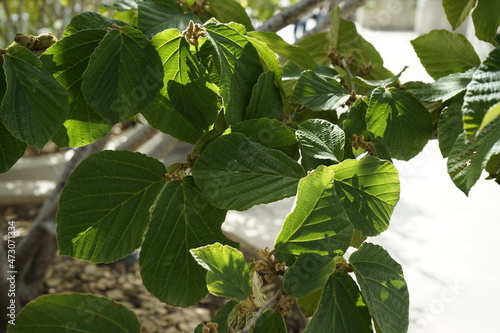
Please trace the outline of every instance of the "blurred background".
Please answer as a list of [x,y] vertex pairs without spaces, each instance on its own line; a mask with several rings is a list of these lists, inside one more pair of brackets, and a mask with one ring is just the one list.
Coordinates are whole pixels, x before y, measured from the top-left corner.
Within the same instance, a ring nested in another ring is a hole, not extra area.
[[[436,140],[432,140],[422,153],[408,162],[394,161],[401,177],[401,199],[397,206],[388,231],[370,241],[382,244],[403,267],[409,287],[411,303],[409,333],[471,332],[492,333],[499,332],[496,317],[500,310],[497,299],[500,294],[500,260],[496,257],[500,250],[500,215],[496,206],[500,198],[500,187],[493,182],[484,180],[485,176],[473,187],[468,197],[455,187],[447,174],[446,160],[442,158]],[[138,314],[147,332],[192,332],[192,321],[208,320],[211,314],[210,299],[191,309],[172,309],[162,304],[143,290],[133,256],[127,261],[111,267],[90,264],[67,258],[57,258],[44,279],[44,292],[82,291],[102,294],[122,302]],[[414,81],[432,82],[410,44],[411,40],[434,29],[451,29],[441,5],[441,0],[369,0],[357,2],[359,6],[351,15],[362,35],[377,48],[384,60],[386,68],[396,73],[409,66],[401,77],[401,82]],[[8,172],[0,175],[0,214],[5,221],[16,220],[21,238],[29,229],[41,204],[54,188],[65,163],[71,158],[73,151],[65,151],[49,145],[41,154],[29,153]],[[0,0],[0,44],[5,47],[11,44],[16,33],[20,32],[36,35],[50,31],[58,38],[71,18],[81,12],[91,10],[119,18],[125,14],[110,8],[114,1],[82,0]],[[229,212],[223,227],[224,231],[246,241],[251,248],[271,247],[285,217],[291,209],[293,197],[273,204],[258,206],[244,212]],[[169,164],[183,161],[191,148],[163,134],[151,132],[148,139],[137,150],[154,156]],[[278,32],[286,41],[293,43],[325,17],[335,1],[326,1],[296,23],[288,26]],[[276,12],[298,1],[240,0],[257,26],[273,16]],[[469,39],[483,60],[493,47],[476,39],[473,26],[469,17],[457,31]],[[115,149],[142,130],[139,126],[125,125],[116,129],[106,148]],[[134,0],[119,0],[120,6],[133,6]]]

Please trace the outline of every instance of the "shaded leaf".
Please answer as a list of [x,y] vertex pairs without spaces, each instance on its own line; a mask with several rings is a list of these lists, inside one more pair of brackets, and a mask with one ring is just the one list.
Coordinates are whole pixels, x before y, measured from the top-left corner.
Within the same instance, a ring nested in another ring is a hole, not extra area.
[[398,83],[399,78],[402,74],[408,67],[406,65],[398,74],[390,78],[381,80],[368,80],[358,76],[354,77],[353,80],[356,84],[360,85],[364,85],[368,87],[374,87],[372,88],[380,87],[385,88],[390,86],[395,85]]
[[71,293],[66,294],[51,294],[41,296],[26,305],[16,318],[15,324],[8,327],[8,333],[27,332],[47,333],[60,332],[76,333],[81,332],[94,332],[141,333],[141,325],[136,315],[122,304],[104,297],[89,294]]
[[333,110],[344,104],[350,97],[349,93],[334,79],[328,80],[309,70],[302,72],[302,73],[295,87],[295,89],[290,99],[293,103],[299,103],[314,111]]
[[283,279],[283,289],[285,293],[295,297],[303,297],[319,289],[322,289],[329,278],[335,271],[336,263],[332,257],[328,256],[323,256],[316,253],[300,253],[293,265],[285,272]]
[[443,109],[440,115],[438,123],[438,136],[439,146],[442,156],[446,158],[449,154],[458,137],[463,133],[462,111],[463,99],[463,94],[455,97],[448,106]]
[[407,92],[394,88],[387,89],[377,88],[371,94],[369,105],[366,116],[367,128],[372,134],[373,138],[381,138],[381,141],[389,152],[391,157],[403,160],[408,160],[417,155],[424,147],[430,138],[433,128],[432,120],[429,113],[420,102]]
[[297,303],[300,309],[301,310],[305,317],[312,317],[317,310],[323,293],[323,289],[319,289],[303,297],[297,298]]
[[235,246],[236,244],[230,241],[222,234],[220,227],[225,218],[226,211],[218,209],[211,205],[200,192],[194,183],[193,178],[189,176],[180,181],[174,181],[167,184],[158,197],[151,215],[151,220],[141,248],[141,254],[139,261],[143,282],[147,289],[160,300],[170,305],[186,307],[198,302],[207,294],[206,279],[206,271],[197,263],[190,253],[190,249],[217,242],[221,242]]
[[473,21],[475,26],[476,36],[480,39],[491,43],[496,46],[498,45],[494,38],[496,36],[498,28],[500,25],[500,2],[495,0],[478,0],[478,3],[472,14]]
[[473,73],[472,81],[469,84],[464,98],[463,113],[464,129],[466,134],[466,138],[470,138],[478,129],[485,114],[492,106],[500,101],[500,46],[491,52],[481,66]]
[[298,141],[294,132],[282,122],[272,119],[263,118],[259,119],[253,119],[244,121],[234,125],[231,127],[231,131],[244,134],[249,139],[259,143],[266,147],[282,151],[290,157],[294,159],[298,159]]
[[383,333],[399,333],[407,331],[409,323],[409,296],[407,287],[401,266],[391,258],[387,251],[380,246],[369,243],[364,243],[359,249],[350,256],[350,263],[353,268],[364,299],[371,314]]
[[212,43],[217,53],[221,69],[220,76],[220,91],[225,109],[227,122],[231,125],[244,120],[244,113],[250,101],[253,89],[263,71],[259,56],[254,46],[242,35],[228,25],[212,22],[205,23],[208,37]]
[[216,243],[214,244],[196,248],[190,250],[197,263],[207,270],[207,285],[209,292],[217,296],[243,300],[247,299],[252,293],[252,285],[250,277],[250,273],[242,252],[229,246]]
[[249,31],[254,30],[250,19],[245,10],[238,1],[232,0],[209,0],[208,3],[209,10],[217,20],[226,23],[233,22],[237,22],[241,24]]
[[242,120],[264,118],[277,119],[281,119],[283,111],[283,105],[281,95],[279,90],[274,83],[275,81],[275,72],[269,71],[261,74],[257,82],[252,89],[252,95]]
[[418,37],[411,42],[422,64],[431,77],[437,80],[440,78],[456,72],[463,72],[480,64],[480,60],[473,47],[465,36],[445,30],[434,30],[426,34]]
[[72,18],[70,22],[66,27],[63,33],[61,38],[64,38],[78,31],[89,29],[97,29],[105,31],[109,28],[111,28],[115,25],[121,27],[128,26],[128,24],[122,21],[106,17],[92,11],[87,11],[89,12],[84,12]]
[[160,56],[163,66],[164,75],[162,88],[154,100],[142,113],[152,126],[185,142],[195,143],[209,128],[215,121],[219,107],[217,99],[216,88],[211,83],[208,74],[203,66],[198,61],[195,55],[191,53],[189,44],[177,29],[169,29],[157,34],[151,41]]
[[192,13],[184,14],[182,7],[174,0],[166,0],[161,1],[149,0],[147,1],[140,1],[138,4],[138,29],[142,31],[146,37],[151,38],[158,33],[171,28],[175,28],[182,31],[186,29],[191,20],[198,24],[202,22]]
[[245,210],[257,204],[267,203],[279,200],[295,194],[298,182],[305,174],[303,168],[295,161],[280,151],[268,148],[250,140],[241,133],[232,133],[218,138],[208,145],[196,161],[192,169],[192,173],[197,184],[201,190],[211,201],[215,206],[226,209]]
[[89,62],[89,58],[106,34],[105,30],[87,29],[76,32],[60,41],[44,52],[40,59],[44,65],[53,75],[59,83],[68,93],[70,102],[68,115],[63,127],[59,129],[55,140],[60,147],[66,146],[75,147],[89,144],[103,137],[108,133],[112,126],[108,124],[99,116],[85,100],[81,89],[82,83],[82,76]]
[[310,119],[300,124],[296,133],[301,145],[301,151],[305,154],[316,159],[329,160],[338,163],[342,161],[344,153],[345,135],[343,130],[336,125],[322,119]]
[[[350,159],[329,168],[333,169],[335,181],[334,184],[337,194],[341,201],[350,220],[356,229],[366,236],[375,236],[387,229],[394,208],[399,199],[400,189],[398,174],[397,170],[392,163],[371,156],[367,156],[359,160]],[[351,239],[352,231],[349,235],[349,243]]]
[[125,26],[120,29],[113,29],[109,31],[90,57],[89,64],[83,75],[82,89],[85,99],[100,116],[109,123],[113,124],[124,120],[142,111],[154,98],[163,85],[163,71],[158,54],[147,38],[138,30],[129,26]]
[[53,136],[65,120],[69,108],[68,95],[65,90],[54,78],[48,70],[44,67],[39,58],[26,48],[19,46],[14,46],[8,48],[8,53],[4,55],[4,66],[7,88],[0,109],[0,119],[14,137],[40,150]]
[[478,0],[443,0],[442,4],[444,8],[447,18],[451,25],[454,30],[458,28],[462,24],[476,4]]
[[349,246],[352,234],[352,226],[333,186],[334,174],[332,167],[321,166],[299,182],[294,208],[284,221],[282,229],[275,242],[275,257],[280,261],[285,261],[289,266],[295,261],[295,257],[302,253],[315,253],[323,255],[342,255]]
[[346,273],[337,272],[330,277],[324,288],[323,294],[317,311],[305,329],[304,333],[318,332],[325,333],[365,333],[369,333],[373,332],[371,325],[371,318],[367,308],[363,301],[361,293],[353,279]]
[[26,150],[27,144],[17,139],[13,136],[11,134],[0,121],[0,173],[8,171],[23,155]]
[[254,328],[251,332],[258,333],[286,333],[288,332],[283,315],[281,313],[272,311],[273,310],[268,310],[261,315],[255,324]]
[[57,237],[60,254],[67,255],[92,262],[113,262],[129,254],[139,247],[142,242],[143,234],[149,221],[149,209],[165,183],[164,176],[166,170],[164,165],[159,161],[141,154],[127,151],[103,151],[92,155],[80,163],[70,176],[61,194],[57,219]]

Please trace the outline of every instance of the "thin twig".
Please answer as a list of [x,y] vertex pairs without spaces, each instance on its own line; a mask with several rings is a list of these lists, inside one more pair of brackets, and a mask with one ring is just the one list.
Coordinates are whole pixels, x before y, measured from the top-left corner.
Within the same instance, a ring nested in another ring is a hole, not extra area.
[[249,333],[259,318],[267,309],[267,308],[271,306],[271,304],[275,302],[282,294],[283,293],[281,287],[279,287],[275,294],[263,304],[250,320],[248,322],[244,328],[237,332],[238,333]]

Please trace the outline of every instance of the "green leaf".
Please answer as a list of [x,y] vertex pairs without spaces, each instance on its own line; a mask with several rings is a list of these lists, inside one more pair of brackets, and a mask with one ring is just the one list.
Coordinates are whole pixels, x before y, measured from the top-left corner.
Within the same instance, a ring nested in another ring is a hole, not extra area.
[[201,190],[211,201],[217,207],[226,209],[245,210],[257,204],[273,202],[294,195],[296,191],[298,182],[305,174],[303,168],[295,161],[280,151],[273,149],[267,148],[260,144],[252,141],[240,133],[232,133],[218,138],[208,145],[196,161],[192,169],[192,173],[197,184]]
[[[340,198],[349,218],[356,229],[366,236],[374,236],[379,234],[388,228],[389,222],[394,208],[399,199],[400,187],[397,169],[389,162],[371,156],[367,156],[359,160],[350,159],[329,168],[333,169],[335,181],[334,184],[337,194]],[[349,242],[352,234],[349,234]]]
[[13,136],[11,134],[0,121],[0,173],[8,171],[23,155],[26,150],[27,146],[25,143],[17,139]]
[[343,105],[350,98],[350,94],[334,79],[327,80],[327,79],[309,70],[302,72],[302,73],[295,87],[295,89],[290,99],[293,103],[299,103],[314,111],[334,110]]
[[344,153],[345,135],[342,129],[336,125],[322,119],[310,119],[300,124],[296,133],[301,145],[301,151],[307,155],[316,159],[329,160],[338,163],[342,161]]
[[301,253],[293,265],[285,272],[283,282],[283,290],[288,294],[294,297],[303,297],[319,289],[323,288],[330,276],[335,271],[336,263],[332,257],[328,256],[324,256],[314,253]]
[[254,333],[286,333],[288,332],[283,315],[281,313],[268,310],[261,315],[258,319],[252,331]]
[[72,18],[70,22],[65,29],[63,33],[61,38],[67,37],[73,34],[78,31],[89,29],[97,29],[107,31],[108,28],[112,28],[114,24],[115,25],[121,27],[128,26],[128,24],[122,21],[106,17],[99,14],[95,12],[90,11],[84,12]]
[[113,124],[124,120],[142,111],[156,96],[163,85],[163,71],[158,54],[147,38],[138,30],[129,26],[125,26],[120,29],[113,29],[109,31],[90,57],[89,64],[83,75],[82,89],[85,99],[99,115],[109,123]]
[[246,30],[250,31],[254,30],[250,19],[245,10],[238,1],[232,0],[209,0],[208,3],[209,10],[215,17],[218,21],[226,23],[233,22],[237,22],[245,26]]
[[474,73],[472,79],[467,88],[464,100],[463,113],[464,129],[466,134],[466,138],[470,138],[478,129],[485,114],[490,108],[500,100],[500,46],[491,52],[483,63]]
[[43,65],[37,56],[27,49],[20,46],[13,46],[8,49],[8,53],[4,55],[4,65],[7,87],[0,109],[0,119],[14,137],[40,150],[52,137],[65,120],[69,108],[68,95],[64,89]]
[[181,30],[185,30],[191,20],[198,24],[202,22],[192,13],[184,14],[181,6],[176,1],[172,0],[163,1],[153,0],[148,1],[140,1],[138,4],[138,29],[142,31],[146,37],[150,38],[158,33],[170,28],[175,28]]
[[234,29],[226,25],[209,21],[205,26],[207,30],[207,35],[216,50],[221,69],[220,78],[220,91],[225,109],[227,122],[231,125],[244,120],[244,113],[250,101],[254,85],[256,84],[263,70],[258,53],[252,43]]
[[476,68],[473,68],[464,72],[450,74],[440,78],[435,82],[427,84],[420,88],[416,89],[409,89],[410,92],[415,95],[416,98],[422,101],[435,102],[444,102],[452,98],[465,90],[472,79]]
[[0,68],[0,105],[5,94],[7,87],[5,73],[3,67],[3,63],[4,59],[3,55],[0,55],[0,57],[2,57]]
[[463,35],[445,30],[434,30],[426,34],[418,37],[411,42],[422,64],[431,77],[437,80],[440,78],[456,72],[463,72],[480,64],[480,60],[472,45]]
[[[472,187],[480,177],[483,170],[491,157],[500,153],[500,116],[497,116],[484,126],[479,133],[468,141],[465,139],[463,134],[459,136],[449,154],[448,163],[448,172],[455,185],[467,195]],[[499,113],[498,108],[498,104],[492,109],[495,114]]]
[[441,112],[438,123],[438,140],[441,153],[444,158],[448,157],[449,154],[458,137],[463,133],[462,110],[463,100],[464,94],[461,94],[453,98],[449,106],[445,107]]
[[170,305],[186,307],[199,302],[207,293],[206,280],[206,271],[198,265],[190,253],[190,249],[218,242],[237,246],[234,242],[229,241],[221,232],[220,227],[225,218],[226,211],[218,209],[211,205],[194,184],[193,178],[189,176],[180,181],[174,181],[167,184],[158,197],[152,212],[150,223],[141,248],[141,255],[139,261],[143,281],[146,288],[160,300]]
[[113,262],[129,254],[140,246],[144,232],[149,221],[149,209],[165,183],[164,176],[166,170],[164,165],[157,160],[138,153],[126,151],[103,151],[92,155],[80,163],[70,176],[67,183],[62,192],[59,202],[59,208],[57,216],[57,237],[60,254],[67,255],[92,262]]
[[234,125],[231,127],[231,131],[244,134],[249,139],[252,141],[257,142],[268,148],[272,148],[283,152],[293,159],[298,159],[298,141],[294,132],[282,122],[272,119],[262,118],[260,119],[253,119],[244,121]]
[[127,11],[135,9],[138,7],[137,0],[118,0],[110,4],[100,4],[99,6],[106,9],[115,9],[118,11]]
[[306,327],[304,333],[318,332],[325,333],[369,333],[373,332],[371,325],[371,318],[367,308],[363,301],[362,296],[354,280],[346,273],[336,272],[326,283],[318,310]]
[[252,31],[247,33],[248,36],[252,37],[264,42],[276,53],[281,57],[287,61],[295,64],[304,70],[315,70],[315,64],[314,60],[310,54],[303,48],[299,46],[289,44],[283,40],[280,36],[273,32],[257,31]]
[[391,157],[407,161],[418,154],[424,148],[430,137],[433,129],[433,125],[431,117],[429,113],[421,103],[410,94],[404,91],[394,88],[387,89],[377,88],[371,94],[369,105],[366,116],[367,128],[372,133],[373,139],[381,138],[381,141],[390,153]]
[[71,333],[86,332],[94,332],[141,333],[141,325],[136,315],[122,304],[104,297],[89,294],[73,293],[67,294],[52,294],[41,296],[26,305],[16,317],[15,324],[8,327],[8,333],[14,333],[33,332],[42,333],[65,332]]
[[[358,135],[364,135],[367,129],[366,120],[366,114],[368,107],[369,100],[365,97],[359,99],[353,104],[348,112],[347,116],[343,122],[343,129],[345,133],[346,141],[351,142],[354,134]],[[368,135],[366,135],[366,139],[368,139]]]
[[209,128],[215,121],[219,107],[217,99],[216,88],[211,83],[207,72],[190,50],[190,46],[177,29],[170,29],[162,32],[153,37],[152,43],[160,56],[165,74],[163,78],[163,86],[156,98],[142,113],[152,126],[185,142],[195,143]]
[[483,118],[481,125],[478,130],[479,134],[484,128],[498,117],[500,116],[500,102],[493,106],[488,110]]
[[358,76],[354,77],[353,80],[356,84],[364,85],[365,86],[374,88],[379,87],[385,88],[396,84],[398,81],[403,72],[409,67],[405,66],[398,74],[390,78],[381,80],[368,80]]
[[443,5],[447,18],[451,25],[454,31],[462,24],[476,4],[478,0],[443,0]]
[[280,261],[286,261],[288,265],[292,264],[296,256],[302,253],[315,253],[323,255],[342,255],[349,246],[353,230],[348,217],[334,189],[334,172],[332,167],[321,166],[300,181],[293,210],[285,219],[282,229],[275,242],[276,251],[275,256]]
[[219,324],[218,325],[217,329],[218,333],[228,333],[228,319],[229,315],[233,309],[238,303],[238,302],[234,300],[230,300],[222,307],[212,319],[211,322],[215,323]]
[[63,127],[60,128],[56,138],[60,138],[57,142],[59,146],[64,146],[77,147],[89,144],[105,136],[110,130],[112,126],[106,123],[92,108],[85,100],[81,89],[82,81],[82,76],[89,62],[89,58],[106,34],[106,31],[94,29],[80,30],[63,39],[44,52],[40,59],[44,65],[53,75],[59,83],[67,92],[69,96],[69,113]]
[[190,250],[197,263],[208,271],[206,275],[207,285],[209,292],[217,296],[230,298],[240,300],[246,300],[252,293],[252,288],[249,269],[242,252],[229,246],[216,243],[214,244],[196,248]]
[[312,317],[317,310],[318,307],[322,296],[323,290],[324,289],[319,289],[303,297],[297,298],[297,303],[300,309],[306,318],[307,317]]
[[480,39],[491,43],[496,46],[499,44],[494,39],[497,33],[498,28],[500,25],[500,2],[493,0],[478,0],[478,4],[474,10],[472,14],[473,19],[476,32],[476,36]]
[[275,80],[275,73],[271,71],[261,74],[257,82],[252,89],[252,96],[243,117],[243,120],[263,118],[278,119],[282,119],[283,105],[280,91],[274,82]]
[[351,255],[350,259],[350,263],[353,268],[364,299],[368,307],[371,314],[383,333],[399,333],[407,331],[409,323],[409,296],[407,286],[403,276],[403,272],[401,266],[391,258],[387,251],[380,246],[369,243],[364,243],[358,250]]

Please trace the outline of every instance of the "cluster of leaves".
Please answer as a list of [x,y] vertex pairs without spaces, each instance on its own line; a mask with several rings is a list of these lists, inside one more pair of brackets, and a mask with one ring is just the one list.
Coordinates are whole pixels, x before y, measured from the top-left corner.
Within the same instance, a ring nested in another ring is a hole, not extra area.
[[[255,332],[286,332],[283,316],[295,301],[310,320],[305,332],[405,332],[408,327],[409,296],[402,269],[382,247],[365,242],[367,236],[375,236],[386,230],[399,196],[399,177],[390,159],[408,160],[417,155],[436,132],[453,181],[467,194],[484,168],[498,180],[500,137],[500,48],[496,48],[482,64],[465,37],[446,31],[434,31],[412,42],[424,66],[437,81],[430,84],[414,82],[401,85],[398,77],[386,69],[377,50],[357,33],[354,23],[341,19],[338,8],[332,14],[332,29],[290,46],[274,33],[254,31],[246,12],[234,0],[186,1],[181,5],[172,0],[123,1],[102,9],[124,20],[87,12],[73,18],[60,40],[38,57],[24,47],[15,44],[4,51],[0,83],[0,140],[2,172],[10,168],[29,144],[40,149],[51,139],[60,146],[78,147],[103,138],[114,124],[142,113],[152,127],[195,146],[187,162],[166,167],[154,158],[128,151],[104,151],[90,156],[75,169],[62,193],[56,222],[59,253],[92,262],[113,262],[141,247],[139,264],[145,287],[162,301],[175,306],[191,306],[210,293],[231,299],[210,323],[198,326],[198,332],[251,329]],[[271,251],[260,251],[263,259],[247,264],[237,246],[219,230],[228,210],[243,210],[296,195],[296,200]],[[112,331],[139,332],[130,311],[90,295],[46,296],[28,305],[8,332],[14,332],[35,324],[70,329],[76,313],[98,304],[105,312],[88,314],[114,320],[90,321],[96,325],[120,325]],[[278,286],[275,295],[267,300],[260,290],[264,281]],[[343,256],[350,247],[357,248],[347,260]],[[58,312],[58,318],[42,315],[45,311]]]

